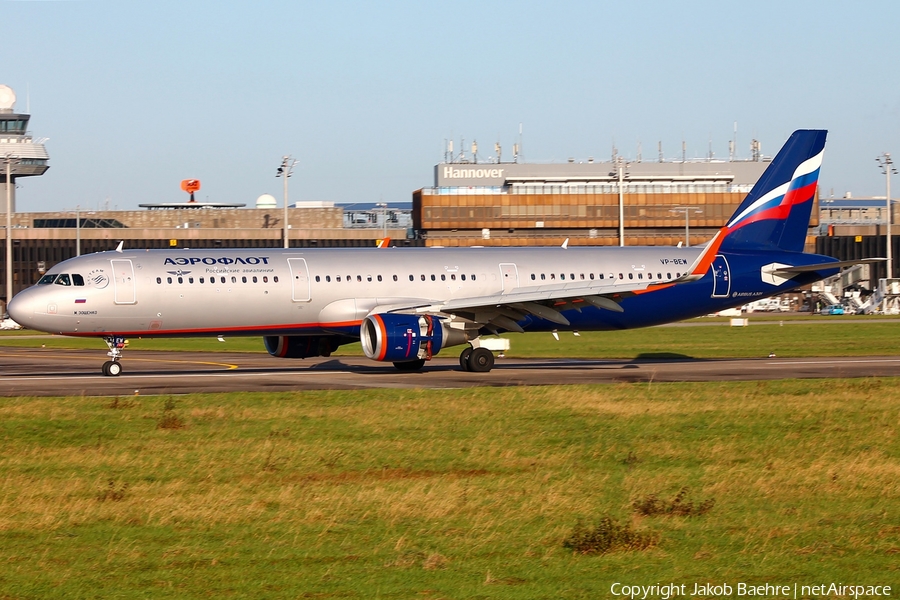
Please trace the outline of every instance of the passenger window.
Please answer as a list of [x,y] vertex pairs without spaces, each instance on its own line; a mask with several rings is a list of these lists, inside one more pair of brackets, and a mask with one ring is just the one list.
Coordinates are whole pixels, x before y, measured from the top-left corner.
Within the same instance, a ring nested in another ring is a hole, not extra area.
[[173,281],[171,277],[167,277],[167,282],[168,284],[172,284]]
[[426,277],[425,274],[421,274],[420,279],[421,277],[421,281],[426,281]]
[[621,272],[619,275],[619,280],[624,279],[624,276]]
[[326,275],[325,279],[326,281],[327,282],[331,282],[331,278],[330,275]]
[[561,281],[562,280],[565,280],[566,277],[564,273],[563,272],[560,276]]
[[444,281],[446,280],[446,276],[445,274],[441,274],[441,280]]
[[[242,283],[247,283],[247,278],[246,276],[242,276]],[[202,280],[201,278],[201,282],[202,284]]]
[[371,275],[367,275],[367,282],[372,282],[372,277]]
[[189,283],[192,284],[194,283],[194,279],[193,277],[189,277],[188,280]]
[[433,274],[432,273],[430,277],[432,281],[436,281],[436,276]]
[[177,280],[179,284],[183,284],[183,277],[178,277]]
[[68,274],[60,274],[56,280],[55,282],[57,285],[68,286],[70,285],[70,279]]
[[39,280],[38,285],[41,285],[52,284],[55,278],[56,278],[56,274],[48,274],[46,275],[45,275]]
[[451,280],[455,281],[456,280],[456,276],[455,274],[451,274]]
[[[591,273],[589,275],[590,280],[594,280],[594,275],[595,274]],[[601,280],[603,277],[603,275],[601,274],[599,276]]]
[[204,284],[205,282],[205,278],[203,277],[199,277],[199,282],[200,284]]
[[474,275],[475,274],[471,275],[471,280],[474,281],[476,280],[476,276]]
[[585,279],[585,276],[582,272],[580,275],[580,279],[583,280]]
[[316,275],[315,278],[315,280],[317,283],[320,282],[320,276]]
[[633,273],[629,273],[628,276],[629,280],[634,279],[634,275]]
[[638,275],[638,279],[643,279],[642,275],[640,272]]
[[[574,274],[570,274],[570,278],[571,280],[575,280],[575,276]],[[583,275],[582,278],[583,280]]]
[[215,284],[216,280],[215,281],[215,277],[210,277],[209,281],[211,285],[212,284]]
[[[466,278],[465,274],[461,274],[461,280],[464,281],[466,280]],[[534,279],[534,275],[532,273],[532,279]]]
[[84,286],[84,281],[83,277],[79,274],[72,274],[72,278],[74,286]]
[[161,277],[157,277],[156,280],[158,284],[161,284],[162,280]]
[[257,276],[253,276],[252,279],[252,283],[254,283],[254,284],[258,282],[258,280]]
[[336,282],[341,282],[341,276],[336,276]]
[[362,278],[361,275],[357,275],[357,280],[358,282],[362,282]]
[[545,280],[546,278],[545,274],[542,273],[540,276],[541,281],[542,280]]
[[550,274],[550,279],[553,280],[555,280],[555,274],[553,273]]
[[657,273],[657,279],[662,279],[662,275],[661,273]]
[[397,282],[398,281],[398,277],[397,275],[393,275],[393,281]]
[[237,280],[236,276],[232,276],[231,279],[231,280],[233,284],[237,282]]
[[671,273],[667,273],[666,275],[667,279],[671,279]]
[[268,283],[268,278],[267,276],[263,276],[263,283]]
[[409,281],[414,281],[414,277],[411,273],[409,276]]

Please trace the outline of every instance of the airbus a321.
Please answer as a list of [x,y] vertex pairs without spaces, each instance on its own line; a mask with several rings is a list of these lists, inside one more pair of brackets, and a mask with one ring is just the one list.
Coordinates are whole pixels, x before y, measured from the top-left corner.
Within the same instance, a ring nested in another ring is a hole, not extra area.
[[328,356],[341,345],[360,340],[367,358],[387,362],[402,370],[418,370],[446,347],[464,346],[458,358],[464,371],[487,372],[494,365],[494,356],[482,337],[505,332],[576,330],[616,330],[651,326],[703,315],[803,286],[837,273],[844,264],[831,257],[803,253],[827,132],[805,130],[795,131],[724,227],[703,247],[669,247],[435,248],[345,249],[121,250],[97,253],[66,260],[54,266],[35,285],[14,296],[8,307],[11,318],[28,328],[57,334],[104,339],[110,349],[102,373],[119,376],[126,337],[262,336],[267,352],[280,359]]

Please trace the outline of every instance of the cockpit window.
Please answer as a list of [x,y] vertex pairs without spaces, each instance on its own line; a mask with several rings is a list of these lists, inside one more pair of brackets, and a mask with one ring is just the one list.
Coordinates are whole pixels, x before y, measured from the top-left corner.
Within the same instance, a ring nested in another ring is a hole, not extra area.
[[46,274],[38,281],[38,285],[43,285],[52,284],[55,279],[57,275],[55,274]]
[[71,285],[70,276],[67,274],[60,274],[55,282],[58,285],[69,286]]
[[83,277],[79,274],[72,274],[72,280],[74,285],[77,286],[85,286]]

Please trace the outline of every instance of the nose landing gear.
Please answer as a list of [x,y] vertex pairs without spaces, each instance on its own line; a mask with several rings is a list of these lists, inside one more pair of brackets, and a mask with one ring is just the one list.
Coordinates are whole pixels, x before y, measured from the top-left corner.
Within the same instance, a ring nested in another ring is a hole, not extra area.
[[122,351],[125,346],[125,337],[106,337],[104,339],[109,349],[108,356],[112,359],[105,362],[102,367],[102,371],[105,376],[118,376],[122,371],[122,366],[120,362]]

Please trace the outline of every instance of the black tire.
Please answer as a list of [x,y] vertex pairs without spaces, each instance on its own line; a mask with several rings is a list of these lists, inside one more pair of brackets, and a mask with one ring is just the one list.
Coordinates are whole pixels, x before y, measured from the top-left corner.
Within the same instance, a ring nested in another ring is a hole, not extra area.
[[111,361],[107,361],[103,363],[102,368],[102,374],[105,376],[109,376],[109,365],[113,362]]
[[494,365],[494,357],[492,352],[485,348],[474,348],[468,359],[468,370],[474,372],[489,372]]
[[468,361],[470,356],[473,351],[473,347],[468,347],[462,351],[459,357],[459,363],[463,371],[470,371]]
[[425,363],[425,359],[419,359],[414,361],[394,362],[394,367],[401,371],[418,371],[422,369]]

